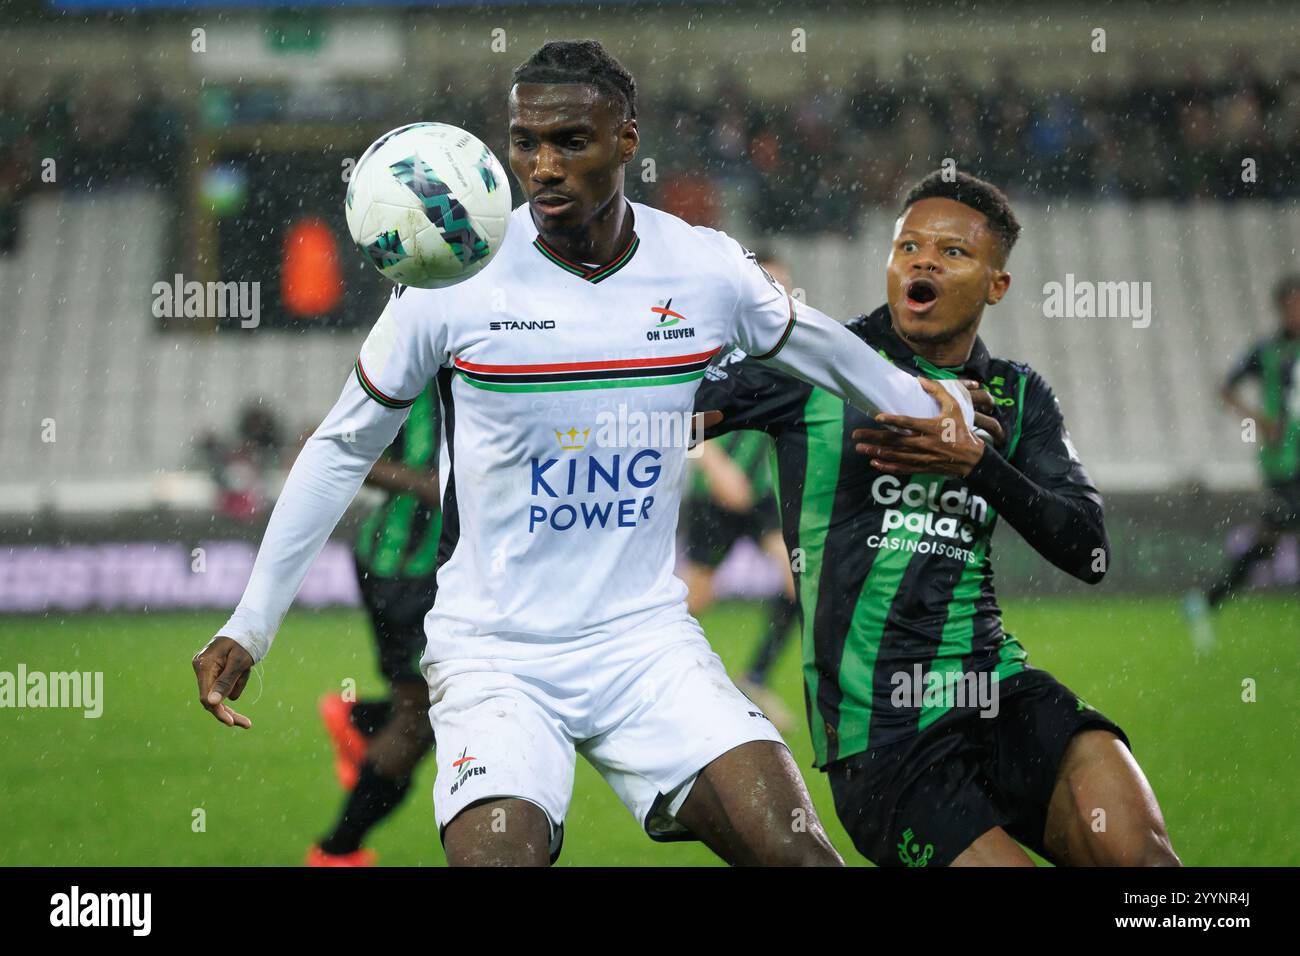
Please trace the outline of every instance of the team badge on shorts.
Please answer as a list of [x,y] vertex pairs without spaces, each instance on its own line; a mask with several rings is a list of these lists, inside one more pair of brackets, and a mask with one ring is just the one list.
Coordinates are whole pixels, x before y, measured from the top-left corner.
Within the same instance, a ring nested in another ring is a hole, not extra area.
[[472,777],[486,774],[487,768],[478,762],[478,758],[469,755],[467,746],[459,757],[451,763],[452,770],[458,775],[455,781],[450,787],[449,794],[454,795],[466,780]]
[[914,842],[914,833],[910,827],[903,832],[902,841],[898,846],[900,860],[908,867],[926,867],[934,853],[933,845],[926,843],[923,848],[919,842]]

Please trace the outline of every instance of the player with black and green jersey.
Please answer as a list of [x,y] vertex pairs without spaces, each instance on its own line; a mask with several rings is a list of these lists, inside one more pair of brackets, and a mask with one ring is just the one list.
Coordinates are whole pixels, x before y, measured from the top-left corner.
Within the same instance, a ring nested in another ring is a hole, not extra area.
[[[412,582],[425,582],[428,586],[422,597],[432,597],[442,525],[436,484],[439,437],[438,401],[435,387],[431,384],[413,401],[407,421],[366,480],[368,484],[386,490],[387,496],[373,507],[360,526],[355,542],[355,560],[365,590],[365,582],[389,582],[413,591]],[[381,670],[392,680],[418,675],[418,661],[423,652],[423,627],[419,627],[419,648],[411,647],[415,656],[381,653]]]
[[354,553],[362,601],[370,617],[381,672],[390,684],[390,699],[349,702],[336,693],[321,700],[321,714],[334,744],[339,781],[350,793],[332,831],[308,852],[308,865],[327,866],[371,865],[375,854],[361,847],[366,834],[394,811],[408,792],[413,771],[435,743],[427,712],[427,684],[417,664],[427,645],[422,621],[434,602],[442,523],[437,472],[440,432],[436,386],[431,384],[413,402],[406,422],[365,481],[386,493],[364,519],[357,534]]
[[[772,442],[760,432],[733,432],[701,446],[699,459],[690,471],[688,487],[684,500],[688,560],[712,571],[721,563],[738,539],[748,537],[759,543],[764,535],[780,528],[780,518],[776,508],[769,462]],[[691,601],[691,613],[696,614],[712,601],[710,593],[704,601]]]
[[[772,441],[760,431],[735,431],[703,444],[691,470],[689,484],[682,511],[685,544],[682,576],[688,587],[688,609],[695,617],[714,602],[714,573],[737,542],[748,537],[782,572],[781,589],[764,602],[765,620],[763,634],[742,674],[734,675],[737,686],[762,709],[784,735],[792,731],[795,718],[780,696],[767,685],[774,666],[794,627],[798,611],[794,596],[794,584],[781,533],[781,520],[775,499],[772,472]],[[786,289],[791,286],[789,273],[783,263],[768,250],[754,250],[757,263]],[[715,366],[705,374],[721,374]]]
[[[1120,728],[1045,672],[1031,667],[1019,641],[1004,630],[993,584],[991,541],[997,518],[1004,518],[1056,567],[1093,584],[1103,578],[1108,554],[1101,499],[1079,460],[1050,386],[1027,365],[992,357],[976,334],[985,305],[999,302],[1010,283],[1004,262],[1020,230],[1004,195],[988,184],[960,173],[952,182],[936,173],[911,190],[900,216],[888,268],[889,303],[848,326],[894,365],[926,381],[960,377],[977,390],[983,441],[954,415],[955,404],[927,384],[944,409],[936,420],[880,415],[875,422],[831,395],[733,353],[699,393],[696,409],[723,413],[706,435],[757,428],[775,439],[779,501],[801,609],[805,687],[816,765],[828,772],[839,816],[860,851],[878,865],[1015,865],[1032,863],[1016,840],[1059,864],[1176,863],[1156,801]],[[1094,829],[1098,807],[1108,810],[1108,826]]]
[[[1258,462],[1271,499],[1261,518],[1261,527],[1252,543],[1202,597],[1194,594],[1187,606],[1195,624],[1203,620],[1204,610],[1216,608],[1241,586],[1256,565],[1272,556],[1282,532],[1300,527],[1300,275],[1288,275],[1278,282],[1273,293],[1281,327],[1275,335],[1255,344],[1229,372],[1220,394],[1225,404],[1254,425],[1259,443]],[[1238,388],[1248,380],[1255,380],[1259,387],[1259,407],[1254,407],[1240,398]]]
[[684,565],[681,574],[688,587],[688,608],[695,617],[714,602],[714,577],[717,569],[738,541],[748,537],[782,572],[781,589],[763,602],[765,619],[762,637],[743,673],[735,675],[735,683],[784,734],[793,730],[794,715],[768,684],[773,666],[793,629],[798,614],[793,581],[781,533],[781,521],[774,494],[770,461],[773,444],[765,434],[755,431],[735,431],[703,444],[691,470],[688,491],[683,501]]

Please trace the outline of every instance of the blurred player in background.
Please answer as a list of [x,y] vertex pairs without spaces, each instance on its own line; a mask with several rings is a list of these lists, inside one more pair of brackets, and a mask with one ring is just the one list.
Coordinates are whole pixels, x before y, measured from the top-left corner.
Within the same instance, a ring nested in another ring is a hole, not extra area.
[[[697,395],[697,408],[723,413],[706,435],[737,428],[763,429],[775,438],[786,542],[807,556],[799,577],[805,682],[816,764],[828,773],[838,816],[861,853],[879,866],[1034,865],[1017,840],[1056,863],[1075,865],[1177,865],[1158,805],[1122,730],[1046,672],[1031,667],[1021,643],[1004,631],[993,585],[991,538],[999,515],[1055,566],[1090,584],[1102,580],[1108,554],[1101,499],[1078,458],[1050,386],[1026,365],[992,357],[976,333],[985,307],[1001,301],[1011,282],[1004,265],[1021,229],[1004,195],[992,185],[959,172],[952,182],[937,172],[913,187],[899,216],[887,270],[888,304],[848,324],[857,336],[923,382],[943,407],[937,419],[876,415],[881,428],[837,398],[746,358],[723,366],[727,377],[708,380]],[[960,377],[976,392],[977,424],[990,438],[986,443],[957,418],[956,405],[936,381]],[[1095,829],[1097,807],[1105,810],[1105,828]]]
[[[1222,401],[1237,414],[1255,423],[1259,445],[1258,461],[1271,501],[1261,517],[1261,526],[1250,545],[1204,593],[1194,591],[1185,602],[1197,647],[1203,649],[1214,643],[1210,614],[1239,589],[1256,565],[1271,558],[1282,533],[1300,527],[1300,273],[1284,276],[1275,286],[1273,299],[1278,312],[1279,328],[1274,335],[1255,344],[1235,365],[1221,388]],[[1260,404],[1256,406],[1240,397],[1239,388],[1248,379],[1258,382]]]
[[362,847],[366,834],[396,809],[408,792],[414,771],[435,741],[428,717],[428,688],[417,664],[425,648],[424,617],[435,601],[438,542],[442,527],[437,471],[439,444],[438,402],[432,383],[417,398],[403,427],[365,481],[387,493],[363,521],[356,543],[355,558],[362,599],[370,618],[381,672],[391,686],[389,699],[352,702],[335,693],[321,700],[320,711],[335,750],[335,765],[341,786],[350,792],[333,830],[308,852],[308,866],[369,866],[377,862],[374,851]]
[[269,498],[267,486],[270,474],[280,461],[284,450],[281,425],[272,411],[262,405],[260,400],[245,402],[241,409],[234,436],[228,440],[214,433],[207,433],[200,439],[199,446],[218,489],[218,512],[224,517],[246,522],[254,521],[264,510]]
[[[688,607],[696,617],[714,602],[714,573],[738,540],[748,538],[782,570],[782,590],[764,602],[766,617],[764,634],[747,669],[736,680],[737,686],[761,707],[784,734],[794,729],[794,718],[779,696],[766,686],[772,669],[797,618],[793,576],[781,531],[780,516],[772,483],[770,438],[758,431],[737,431],[703,444],[693,470],[685,505],[686,548],[684,578],[688,586]],[[790,276],[784,265],[769,253],[759,250],[755,254],[761,266],[784,287],[790,288]]]

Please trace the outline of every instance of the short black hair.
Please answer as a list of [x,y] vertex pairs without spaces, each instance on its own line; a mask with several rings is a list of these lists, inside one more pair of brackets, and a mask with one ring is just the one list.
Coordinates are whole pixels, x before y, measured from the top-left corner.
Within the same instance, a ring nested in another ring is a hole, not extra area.
[[1291,294],[1300,292],[1300,273],[1291,273],[1283,276],[1274,286],[1273,295],[1275,305],[1280,307]]
[[961,171],[936,170],[917,183],[906,195],[900,215],[917,202],[929,198],[947,198],[963,204],[985,215],[1000,245],[1004,259],[1009,255],[1021,233],[1021,226],[1012,209],[1008,198],[1000,189],[988,182]]
[[636,119],[637,94],[635,81],[629,72],[594,39],[548,41],[512,72],[512,84],[525,83],[559,84],[564,83],[585,84],[593,86],[606,96],[617,106],[622,108],[624,119]]

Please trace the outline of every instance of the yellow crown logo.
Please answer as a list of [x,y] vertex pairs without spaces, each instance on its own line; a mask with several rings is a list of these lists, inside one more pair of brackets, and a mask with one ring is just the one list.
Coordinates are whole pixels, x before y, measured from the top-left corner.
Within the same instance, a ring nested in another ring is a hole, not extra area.
[[590,433],[590,428],[585,428],[580,431],[572,425],[568,431],[555,430],[556,439],[562,450],[580,450],[584,448]]

